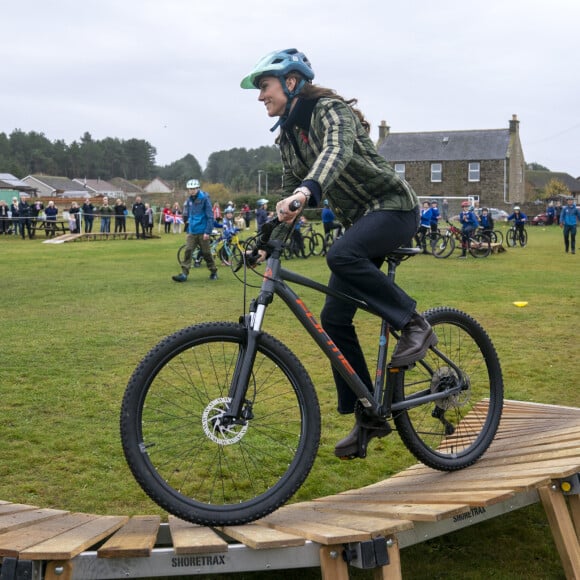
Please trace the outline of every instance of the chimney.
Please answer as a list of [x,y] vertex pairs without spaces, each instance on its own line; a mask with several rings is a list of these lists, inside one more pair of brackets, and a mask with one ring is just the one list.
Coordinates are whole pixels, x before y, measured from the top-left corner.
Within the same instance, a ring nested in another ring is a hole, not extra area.
[[390,132],[390,127],[387,125],[385,120],[382,120],[379,126],[379,142],[383,141],[389,134]]
[[510,133],[515,133],[515,134],[519,133],[519,121],[516,114],[512,114],[512,120],[510,120],[509,125],[509,129]]

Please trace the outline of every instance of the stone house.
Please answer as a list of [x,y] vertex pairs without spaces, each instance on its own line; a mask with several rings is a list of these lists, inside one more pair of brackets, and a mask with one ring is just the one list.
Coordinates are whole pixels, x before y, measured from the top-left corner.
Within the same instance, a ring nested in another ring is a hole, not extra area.
[[378,152],[391,163],[397,173],[411,184],[420,197],[445,197],[451,200],[472,196],[483,205],[507,210],[515,204],[523,204],[525,200],[525,161],[519,134],[519,121],[514,114],[507,128],[500,129],[404,133],[393,133],[383,120],[379,128]]

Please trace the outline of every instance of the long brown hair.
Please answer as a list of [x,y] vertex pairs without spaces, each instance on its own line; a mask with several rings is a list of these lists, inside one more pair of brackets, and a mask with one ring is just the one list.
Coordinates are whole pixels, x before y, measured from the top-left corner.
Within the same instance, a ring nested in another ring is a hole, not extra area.
[[[367,133],[370,133],[371,128],[369,123],[366,119],[361,111],[355,107],[358,101],[357,99],[353,98],[348,100],[338,94],[335,90],[312,84],[311,82],[306,82],[300,92],[299,95],[304,98],[309,99],[315,99],[323,97],[337,99],[347,104],[353,111],[360,121]],[[288,76],[294,76],[298,81],[303,78],[301,75],[290,72]]]

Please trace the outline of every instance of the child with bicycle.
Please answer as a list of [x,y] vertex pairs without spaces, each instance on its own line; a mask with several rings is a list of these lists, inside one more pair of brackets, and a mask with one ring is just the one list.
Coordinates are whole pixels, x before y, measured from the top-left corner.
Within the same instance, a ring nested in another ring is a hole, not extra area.
[[[281,129],[277,139],[282,161],[285,198],[277,203],[276,212],[280,224],[271,234],[275,239],[285,238],[304,206],[317,207],[325,198],[346,231],[333,245],[327,253],[327,262],[331,272],[329,287],[353,295],[375,308],[402,335],[391,358],[391,366],[407,366],[422,358],[429,348],[437,343],[437,337],[424,317],[416,312],[416,301],[390,280],[381,268],[387,254],[398,247],[409,244],[418,229],[419,207],[417,196],[408,183],[399,177],[377,150],[369,135],[370,125],[356,106],[356,99],[346,100],[333,90],[312,84],[314,72],[308,58],[295,48],[273,52],[263,57],[241,83],[242,88],[259,90],[258,100],[266,106],[267,115],[279,118],[272,129]],[[373,385],[353,322],[357,308],[333,296],[327,296],[320,320],[324,329],[369,388]],[[391,431],[388,421],[370,420],[340,374],[333,369],[338,398],[338,413],[356,415],[355,428],[335,446],[335,455],[342,458],[361,457],[360,450],[370,439],[387,435]],[[265,259],[266,253],[262,251],[260,259]]]
[[482,208],[482,212],[478,219],[479,221],[479,227],[482,229],[483,233],[489,236],[494,229],[494,220],[489,212],[488,208]]
[[462,206],[462,210],[459,215],[459,221],[462,227],[462,252],[459,258],[465,259],[467,256],[467,251],[470,241],[470,239],[479,225],[479,222],[473,208],[468,201],[463,201],[461,205]]
[[523,246],[525,242],[524,237],[524,230],[525,224],[527,220],[527,216],[522,212],[519,206],[515,206],[513,209],[513,213],[509,216],[508,215],[507,221],[513,221],[516,229],[516,234],[519,239],[522,246]]

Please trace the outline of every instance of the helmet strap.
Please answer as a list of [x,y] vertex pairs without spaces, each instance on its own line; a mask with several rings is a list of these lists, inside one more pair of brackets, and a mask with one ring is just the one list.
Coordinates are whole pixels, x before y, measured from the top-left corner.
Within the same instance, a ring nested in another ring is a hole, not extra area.
[[285,81],[285,77],[278,77],[281,84],[283,90],[287,98],[287,101],[284,114],[281,116],[279,118],[275,125],[270,129],[271,132],[275,131],[279,126],[285,122],[288,118],[293,100],[296,98],[306,83],[306,79],[301,79],[297,84],[294,90],[290,91]]

